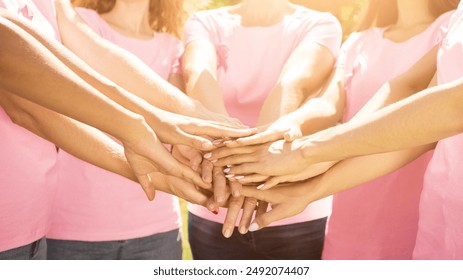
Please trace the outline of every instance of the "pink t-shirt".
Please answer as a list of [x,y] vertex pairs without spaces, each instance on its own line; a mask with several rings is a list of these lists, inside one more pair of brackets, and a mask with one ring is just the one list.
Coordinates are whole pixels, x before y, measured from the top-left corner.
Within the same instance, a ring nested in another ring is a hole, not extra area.
[[[56,161],[56,149],[53,144],[14,124],[0,106],[0,155],[1,161],[0,176],[0,252],[26,245],[45,236],[48,230],[50,221],[51,203],[56,187],[56,177],[53,171]],[[50,36],[54,36],[53,30],[34,5],[28,1],[14,1],[0,0],[0,6],[31,20],[35,26]]]
[[[262,106],[266,98],[274,87],[288,58],[300,43],[307,40],[317,43],[326,47],[336,56],[341,40],[342,32],[339,24],[335,17],[330,14],[311,10],[297,5],[294,13],[285,17],[280,23],[267,27],[245,27],[240,24],[240,16],[229,13],[227,8],[223,8],[195,13],[186,24],[185,39],[187,44],[195,40],[208,40],[215,46],[218,60],[218,81],[227,111],[231,116],[239,119],[248,126],[255,126]],[[298,215],[272,224],[274,226],[303,222],[328,216],[331,208],[331,199],[327,198],[311,204],[304,212]],[[202,207],[189,204],[189,209],[193,214],[212,221],[223,222],[226,210],[220,211],[219,215],[214,215]]]
[[[463,259],[463,190],[462,186],[463,178],[463,133],[440,141],[439,141],[425,175],[425,179],[420,206],[420,218],[416,243],[413,255],[413,259]],[[463,77],[463,3],[460,4],[456,13],[452,16],[447,34],[442,43],[438,56],[438,83],[442,84],[450,82]]]
[[[416,160],[395,172],[338,194],[334,195],[332,214],[329,219],[323,254],[323,259],[411,259],[417,233],[419,200],[423,184],[423,175],[432,153],[428,152]],[[383,37],[384,28],[375,28],[351,35],[342,48],[336,65],[345,71],[347,103],[344,117],[344,121],[350,120],[380,88],[383,84],[406,71],[431,49],[441,41],[441,26],[446,26],[451,14],[450,12],[441,16],[423,32],[401,43],[394,42]]]
[[[180,228],[181,223],[179,206],[177,198],[162,192],[158,191],[154,202],[148,201],[140,186],[136,183],[112,173],[82,161],[60,150],[58,157],[59,181],[59,189],[55,202],[51,230],[46,237],[67,240],[102,241],[139,238]],[[78,8],[78,13],[94,30],[104,38],[135,54],[162,77],[167,79],[170,73],[177,72],[178,62],[182,47],[181,42],[174,37],[166,34],[156,34],[152,40],[140,40],[127,37],[116,32],[93,10]]]

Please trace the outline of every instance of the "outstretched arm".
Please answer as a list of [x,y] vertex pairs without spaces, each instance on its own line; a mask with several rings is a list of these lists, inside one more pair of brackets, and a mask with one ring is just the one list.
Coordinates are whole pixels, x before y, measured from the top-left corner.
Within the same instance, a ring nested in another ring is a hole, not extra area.
[[134,55],[127,51],[109,42],[102,38],[97,34],[84,22],[73,8],[68,0],[61,0],[56,2],[57,18],[63,44],[76,54],[95,70],[112,80],[122,87],[135,94],[155,106],[164,110],[176,113],[206,119],[210,119],[211,115],[200,103],[189,98],[181,91],[163,79]]

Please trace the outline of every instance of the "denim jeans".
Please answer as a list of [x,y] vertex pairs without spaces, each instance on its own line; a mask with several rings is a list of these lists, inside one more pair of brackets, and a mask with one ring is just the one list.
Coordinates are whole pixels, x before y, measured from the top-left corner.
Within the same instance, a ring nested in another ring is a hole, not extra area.
[[0,252],[0,260],[45,260],[47,256],[47,243],[45,238],[43,238],[38,240],[27,245],[12,249],[6,251]]
[[222,236],[222,224],[210,221],[199,217],[189,212],[189,240],[194,260],[260,260],[273,259],[280,260],[303,259],[320,259],[323,247],[327,217],[317,220],[281,226],[268,227],[255,232],[249,232],[243,236],[236,229],[232,236],[228,239]]
[[182,245],[180,231],[178,229],[164,233],[160,233],[145,237],[126,240],[94,242],[48,239],[48,259],[57,260],[180,260],[182,257]]

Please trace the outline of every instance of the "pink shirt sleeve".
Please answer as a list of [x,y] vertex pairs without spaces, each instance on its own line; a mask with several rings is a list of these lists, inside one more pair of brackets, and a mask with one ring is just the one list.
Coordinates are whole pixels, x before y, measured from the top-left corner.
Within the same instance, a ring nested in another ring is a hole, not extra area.
[[175,74],[182,75],[182,68],[181,59],[183,55],[184,51],[184,47],[182,42],[180,40],[176,45],[175,57],[173,63],[172,62],[172,67],[170,72],[171,74]]
[[310,17],[306,20],[304,37],[300,42],[309,40],[319,44],[329,49],[332,53],[335,58],[338,53],[342,40],[342,29],[340,24],[338,20],[332,15],[328,13],[321,13],[319,19],[315,21]]
[[191,43],[191,41],[203,39],[207,40],[211,42],[216,46],[217,40],[213,34],[217,34],[216,30],[215,25],[212,21],[208,20],[208,17],[202,17],[199,13],[195,13],[188,19],[185,25],[184,38],[185,44]]

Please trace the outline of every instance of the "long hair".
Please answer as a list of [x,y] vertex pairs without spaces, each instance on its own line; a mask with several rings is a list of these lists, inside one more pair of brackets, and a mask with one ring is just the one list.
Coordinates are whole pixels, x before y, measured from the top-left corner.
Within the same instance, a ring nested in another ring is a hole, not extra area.
[[[385,0],[367,0],[367,6],[364,10],[358,25],[357,26],[356,31],[362,31],[369,28],[376,27],[385,27],[393,24],[397,22],[398,18],[398,12],[397,1]],[[457,8],[460,0],[431,0],[433,1],[428,1],[430,10],[433,15],[437,17],[446,12]]]
[[[152,29],[157,32],[163,32],[171,34],[179,38],[181,37],[182,30],[186,14],[183,8],[183,0],[150,0],[149,13],[149,22]],[[102,14],[106,13],[112,10],[117,0],[71,0],[73,6],[86,8],[95,10],[97,13]]]

